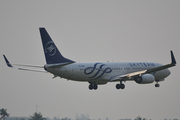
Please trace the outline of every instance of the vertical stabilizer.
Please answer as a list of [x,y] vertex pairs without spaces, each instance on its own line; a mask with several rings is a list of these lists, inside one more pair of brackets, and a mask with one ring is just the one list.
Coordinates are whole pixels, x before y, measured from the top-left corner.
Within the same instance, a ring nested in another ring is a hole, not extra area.
[[71,63],[75,61],[73,61],[63,57],[56,46],[47,32],[45,28],[39,28],[41,36],[43,47],[46,60],[46,63],[49,64],[65,63]]

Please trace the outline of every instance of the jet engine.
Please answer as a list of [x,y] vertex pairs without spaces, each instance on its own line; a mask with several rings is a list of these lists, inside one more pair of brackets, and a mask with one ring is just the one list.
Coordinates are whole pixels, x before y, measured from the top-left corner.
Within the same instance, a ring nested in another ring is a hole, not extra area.
[[146,84],[154,82],[155,80],[154,76],[150,74],[145,74],[139,77],[136,77],[135,80],[136,83],[141,84]]

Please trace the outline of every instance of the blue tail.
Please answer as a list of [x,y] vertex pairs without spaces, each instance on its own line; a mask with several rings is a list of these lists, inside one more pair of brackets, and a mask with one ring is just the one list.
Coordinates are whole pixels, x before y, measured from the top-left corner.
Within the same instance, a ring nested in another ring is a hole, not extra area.
[[41,36],[43,47],[46,60],[46,63],[49,64],[64,63],[71,63],[75,61],[73,61],[63,57],[56,46],[47,32],[45,28],[39,28]]

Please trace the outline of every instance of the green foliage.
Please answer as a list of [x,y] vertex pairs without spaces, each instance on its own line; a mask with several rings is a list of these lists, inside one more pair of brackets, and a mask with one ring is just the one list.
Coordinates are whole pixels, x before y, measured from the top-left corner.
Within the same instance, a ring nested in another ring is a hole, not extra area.
[[146,120],[146,118],[143,118],[139,116],[135,119],[133,120]]
[[7,109],[2,108],[1,110],[0,108],[0,113],[1,117],[0,120],[3,118],[5,119],[5,117],[9,117],[10,114],[7,113]]
[[46,120],[46,118],[43,118],[42,114],[40,113],[35,112],[32,117],[31,115],[29,120]]

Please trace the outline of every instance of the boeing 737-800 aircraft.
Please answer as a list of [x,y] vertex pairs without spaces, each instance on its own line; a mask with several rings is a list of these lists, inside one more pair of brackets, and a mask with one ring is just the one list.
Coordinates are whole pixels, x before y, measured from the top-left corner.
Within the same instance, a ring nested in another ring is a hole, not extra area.
[[[155,87],[159,87],[160,86],[157,82],[163,81],[166,77],[170,75],[170,71],[167,69],[176,65],[176,61],[172,51],[171,52],[171,63],[166,65],[162,65],[158,63],[148,62],[100,62],[82,63],[78,63],[72,60],[63,57],[47,32],[45,28],[40,28],[40,33],[46,61],[46,64],[43,66],[22,65],[16,64],[11,64],[5,56],[6,55],[3,55],[5,60],[8,67],[21,66],[18,70],[24,70],[42,72],[48,72],[54,75],[53,79],[54,78],[57,77],[64,78],[70,80],[84,82],[89,82],[89,89],[92,90],[92,89],[96,90],[99,84],[100,85],[105,84],[109,82],[119,82],[116,86],[117,89],[124,89],[125,87],[124,83],[122,82],[129,81],[134,81],[139,84],[146,84],[156,82]],[[25,69],[24,67],[29,67],[44,68],[45,71],[41,71],[29,69]]]

